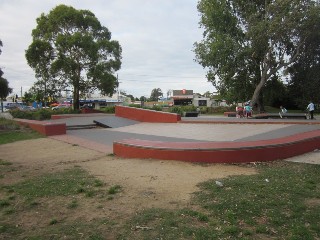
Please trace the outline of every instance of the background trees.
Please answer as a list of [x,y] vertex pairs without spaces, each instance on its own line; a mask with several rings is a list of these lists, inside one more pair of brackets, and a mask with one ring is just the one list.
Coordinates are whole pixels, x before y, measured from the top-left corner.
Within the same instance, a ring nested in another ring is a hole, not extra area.
[[163,93],[161,89],[159,88],[154,88],[151,93],[150,97],[150,101],[157,101],[161,98],[159,97],[163,97]]
[[60,5],[51,10],[48,15],[42,14],[37,20],[37,26],[32,32],[33,41],[26,51],[26,58],[29,64],[34,70],[39,80],[37,84],[43,84],[46,96],[49,82],[58,89],[56,91],[60,91],[67,86],[71,86],[73,91],[73,103],[74,109],[79,109],[79,104],[80,94],[85,94],[96,89],[100,90],[102,94],[110,95],[115,92],[118,83],[114,72],[121,68],[121,48],[118,42],[111,39],[111,34],[107,28],[101,25],[93,13],[87,10],[77,10],[72,7]]
[[[5,101],[7,96],[13,91],[11,90],[13,89],[9,88],[9,84],[7,80],[6,79],[1,76],[3,76],[3,72],[0,67],[0,98],[1,108],[1,112],[3,112],[3,101]],[[2,41],[0,39],[0,56],[2,52],[2,50],[1,49],[3,45]]]
[[263,108],[263,98],[262,91],[266,87],[266,83],[275,77],[283,77],[283,70],[297,62],[303,51],[304,47],[311,43],[315,32],[318,31],[320,18],[318,2],[310,0],[279,0],[274,1],[268,0],[263,1],[257,0],[250,1],[238,0],[221,1],[217,0],[201,0],[198,4],[198,10],[201,15],[200,25],[204,28],[204,38],[201,42],[195,43],[196,60],[204,67],[208,68],[207,78],[212,82],[222,96],[234,101],[246,101],[251,95],[252,105],[258,104],[259,109]]

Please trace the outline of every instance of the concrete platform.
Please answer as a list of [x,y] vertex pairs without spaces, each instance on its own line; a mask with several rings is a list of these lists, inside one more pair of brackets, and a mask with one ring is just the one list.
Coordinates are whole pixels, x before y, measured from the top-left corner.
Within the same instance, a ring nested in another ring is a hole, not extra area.
[[[166,149],[169,149],[170,143],[174,144],[179,143],[181,148],[179,154],[179,159],[170,159],[173,160],[181,160],[186,159],[190,153],[190,144],[196,146],[200,143],[204,144],[211,143],[215,143],[224,144],[226,149],[236,143],[240,142],[247,145],[242,152],[248,155],[248,149],[256,142],[260,141],[260,145],[255,149],[261,149],[276,145],[283,147],[273,149],[270,156],[267,161],[281,159],[290,156],[278,154],[285,148],[287,152],[295,152],[295,154],[301,154],[306,151],[312,151],[315,149],[320,149],[320,121],[316,120],[267,119],[239,119],[220,116],[208,116],[202,115],[196,118],[182,118],[180,122],[176,123],[154,123],[138,122],[125,124],[125,119],[122,124],[114,128],[84,129],[86,130],[67,131],[67,135],[53,136],[52,138],[76,144],[110,154],[117,154],[113,148],[116,143],[124,142],[128,145],[128,140],[136,141],[135,151],[139,149],[144,151],[144,147],[137,143],[137,141],[144,141],[158,149],[156,142],[161,142],[167,144]],[[67,125],[81,122],[84,124],[89,122],[98,121],[116,122],[117,118],[111,114],[100,116],[93,116],[70,118],[64,120]],[[218,158],[212,157],[217,154],[212,155],[213,150],[211,147],[211,157],[207,158],[205,162],[238,162],[231,159],[230,156],[234,159],[240,149],[227,150],[231,155],[220,155]],[[242,158],[249,162],[264,158],[257,158],[262,152],[253,151],[251,155],[255,158]],[[298,152],[293,151],[295,147],[287,149],[294,144],[304,142],[304,143],[298,147],[303,149]],[[279,139],[290,139],[285,141],[280,144]],[[203,151],[203,147],[198,147],[199,151]],[[127,153],[128,149],[121,149]],[[64,121],[61,119],[54,121]],[[311,148],[307,147],[311,144]],[[193,161],[197,161],[196,157]]]

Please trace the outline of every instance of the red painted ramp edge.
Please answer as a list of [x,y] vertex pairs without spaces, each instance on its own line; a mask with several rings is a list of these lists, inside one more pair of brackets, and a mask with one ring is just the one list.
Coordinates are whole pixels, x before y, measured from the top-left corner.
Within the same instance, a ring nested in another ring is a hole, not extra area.
[[288,158],[310,152],[316,149],[320,148],[320,130],[316,130],[280,138],[266,140],[239,142],[172,142],[152,141],[136,139],[127,139],[119,141],[115,141],[113,144],[113,151],[115,155],[125,158],[141,158],[148,159],[171,160],[194,162],[219,163],[238,163],[253,162],[270,161]]

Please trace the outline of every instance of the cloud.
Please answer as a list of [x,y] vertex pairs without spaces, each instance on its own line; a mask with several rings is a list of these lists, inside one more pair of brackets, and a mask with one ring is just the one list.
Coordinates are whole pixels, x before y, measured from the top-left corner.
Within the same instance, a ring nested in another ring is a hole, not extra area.
[[56,6],[60,4],[70,5],[77,9],[87,9],[94,13],[103,26],[107,27],[112,32],[112,39],[119,41],[123,50],[122,57],[122,68],[118,73],[120,84],[120,89],[136,97],[149,96],[153,88],[161,88],[164,93],[169,89],[191,89],[202,94],[207,91],[214,91],[212,84],[207,82],[205,76],[205,71],[199,64],[194,61],[193,44],[201,39],[202,33],[198,24],[199,18],[196,6],[197,2],[193,0],[130,0],[111,0],[107,1],[97,0],[90,1],[80,0],[59,1],[55,0],[1,0],[0,5],[0,38],[3,42],[3,52],[0,58],[0,64],[9,83],[10,87],[13,87],[15,92],[20,93],[20,89],[27,90],[35,80],[33,71],[28,65],[24,56],[25,51],[32,41],[31,36],[32,29],[36,28],[36,18],[43,13],[47,14]]

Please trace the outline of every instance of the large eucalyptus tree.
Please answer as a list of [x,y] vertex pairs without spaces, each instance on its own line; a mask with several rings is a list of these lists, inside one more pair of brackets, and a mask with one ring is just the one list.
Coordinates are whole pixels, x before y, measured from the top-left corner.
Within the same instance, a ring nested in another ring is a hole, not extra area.
[[203,40],[195,44],[196,59],[203,67],[208,68],[207,78],[216,86],[218,91],[224,96],[232,95],[235,101],[246,99],[250,93],[252,105],[258,104],[259,108],[264,107],[259,101],[263,89],[267,81],[276,76],[281,77],[285,69],[293,64],[301,54],[302,46],[310,37],[314,31],[319,31],[316,23],[320,21],[319,8],[319,2],[311,0],[254,0],[250,1],[244,0],[200,0],[198,4],[198,10],[201,16],[200,25],[204,29]]
[[[71,87],[73,92],[73,103],[74,109],[79,109],[79,103],[80,95],[96,89],[100,90],[102,94],[113,94],[118,84],[115,72],[121,68],[121,45],[116,41],[111,39],[111,34],[109,30],[100,23],[93,13],[87,10],[77,10],[70,6],[63,5],[59,5],[46,14],[42,14],[37,20],[37,26],[32,32],[33,41],[26,51],[26,58],[29,64],[34,70],[39,81],[43,81],[44,87],[48,87],[47,83],[50,82],[54,86],[59,86],[59,88]],[[65,89],[59,89],[60,91]]]

